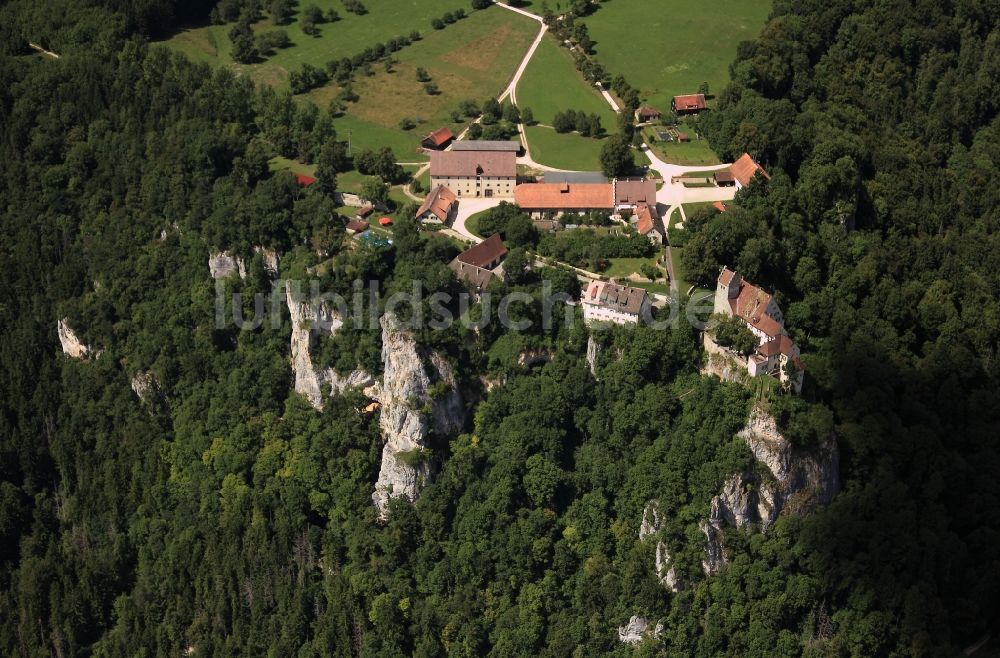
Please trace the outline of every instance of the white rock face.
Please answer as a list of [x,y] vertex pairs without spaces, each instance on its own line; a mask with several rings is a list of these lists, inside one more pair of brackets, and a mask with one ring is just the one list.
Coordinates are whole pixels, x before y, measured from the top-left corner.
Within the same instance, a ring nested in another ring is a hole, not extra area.
[[215,280],[227,278],[234,273],[238,273],[240,278],[245,278],[246,274],[245,265],[244,261],[240,257],[235,257],[228,252],[219,252],[214,254],[210,254],[208,263],[211,276]]
[[619,641],[626,644],[636,645],[643,641],[646,637],[657,637],[663,632],[663,625],[658,623],[655,628],[651,628],[650,622],[646,617],[640,616],[632,616],[627,624],[618,628]]
[[159,384],[155,375],[151,372],[138,372],[132,377],[130,383],[133,391],[142,401],[147,402],[159,393]]
[[[662,585],[674,592],[680,591],[681,581],[668,550],[666,543],[661,539],[656,543],[655,562],[655,571]],[[662,523],[662,517],[658,501],[650,500],[644,510],[639,532],[640,540],[656,535],[660,531]]]
[[438,355],[420,350],[411,335],[403,329],[395,315],[388,314],[382,317],[384,378],[376,393],[381,405],[380,428],[386,441],[383,451],[381,468],[373,497],[381,518],[387,518],[389,499],[402,496],[411,502],[415,501],[430,475],[430,466],[423,454],[429,432],[445,436],[459,433],[464,423],[464,408],[451,366]]
[[705,558],[702,563],[703,571],[710,576],[728,563],[722,543],[725,526],[740,528],[753,525],[765,533],[782,513],[804,515],[819,505],[828,504],[839,490],[839,454],[835,438],[831,436],[815,446],[800,448],[789,443],[779,432],[774,418],[760,407],[755,407],[739,436],[745,440],[757,459],[764,467],[735,474],[724,483],[722,491],[712,499],[709,517],[699,526],[706,537]]
[[298,301],[293,294],[291,282],[286,282],[286,301],[292,322],[291,343],[292,366],[295,377],[295,391],[307,398],[312,406],[318,410],[323,408],[322,388],[325,383],[330,385],[331,395],[338,395],[350,388],[364,388],[374,384],[374,378],[363,369],[356,369],[347,375],[342,376],[332,369],[319,370],[315,367],[311,358],[311,352],[315,348],[319,338],[323,334],[334,335],[343,325],[343,320],[325,305],[321,303],[317,309],[307,301]]
[[592,375],[596,376],[597,361],[602,347],[597,343],[591,335],[588,340],[586,360],[589,366]]
[[[68,319],[64,318],[57,321],[57,330],[63,353],[72,358],[83,359],[89,358],[93,351],[90,346],[82,343],[68,324]],[[99,355],[98,352],[95,356]]]

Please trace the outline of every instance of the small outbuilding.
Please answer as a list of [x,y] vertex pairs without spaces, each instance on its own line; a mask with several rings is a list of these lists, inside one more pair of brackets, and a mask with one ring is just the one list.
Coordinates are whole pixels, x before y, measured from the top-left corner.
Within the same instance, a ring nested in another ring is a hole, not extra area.
[[729,170],[714,172],[713,178],[716,185],[720,187],[731,187],[736,185],[736,181],[733,175]]
[[453,141],[454,135],[450,129],[443,127],[430,133],[422,140],[421,145],[425,148],[435,150],[443,150]]
[[689,94],[675,96],[671,102],[671,106],[674,113],[678,115],[685,115],[696,114],[707,109],[705,95],[703,94]]
[[636,110],[635,115],[636,120],[641,123],[662,118],[662,112],[649,106],[643,106]]

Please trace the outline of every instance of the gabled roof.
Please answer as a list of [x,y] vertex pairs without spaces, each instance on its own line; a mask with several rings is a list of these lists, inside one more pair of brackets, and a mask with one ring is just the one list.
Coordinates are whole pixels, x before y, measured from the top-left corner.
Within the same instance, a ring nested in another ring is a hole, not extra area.
[[739,294],[734,298],[729,300],[733,314],[741,318],[751,326],[759,330],[769,337],[774,337],[783,333],[783,327],[765,312],[771,300],[771,296],[762,289],[743,280],[740,284]]
[[490,270],[463,262],[457,257],[448,265],[458,279],[480,290],[486,288],[496,275]]
[[771,178],[764,169],[757,163],[753,159],[749,154],[745,153],[729,167],[732,175],[743,187],[747,186],[756,174],[760,173],[766,180]]
[[794,343],[788,335],[781,334],[759,346],[756,351],[767,358],[781,354],[788,356],[792,356],[795,347]]
[[610,309],[635,315],[640,313],[646,297],[646,290],[624,286],[609,282],[593,281],[588,287],[582,298],[583,303]]
[[733,277],[736,275],[735,271],[729,269],[724,267],[721,272],[719,278],[720,283],[725,286],[729,286],[732,281]]
[[473,177],[477,175],[496,177],[516,177],[517,173],[516,160],[516,153],[509,151],[443,151],[445,152],[431,152],[430,169],[431,176],[444,176]]
[[461,140],[453,143],[451,147],[453,151],[507,151],[516,153],[520,151],[522,147],[520,141],[498,140]]
[[366,222],[358,220],[349,220],[346,225],[346,230],[356,233],[364,232],[369,228],[369,224]]
[[641,106],[637,111],[638,116],[643,117],[657,117],[662,116],[662,113],[658,110],[649,106]]
[[674,96],[673,101],[674,108],[680,110],[701,110],[706,108],[705,98],[704,94],[688,94],[682,95]]
[[647,235],[652,231],[657,232],[660,236],[664,236],[665,232],[662,221],[654,206],[644,204],[637,207],[636,212],[636,231],[642,235]]
[[502,241],[499,234],[494,234],[482,242],[461,253],[455,258],[460,262],[482,268],[485,268],[498,258],[505,256],[508,250]]
[[316,178],[305,174],[299,173],[295,174],[297,184],[304,187],[314,184],[317,180]]
[[443,145],[454,138],[454,135],[451,130],[445,127],[442,127],[428,134],[422,141],[422,143],[428,143],[438,147]]
[[450,189],[441,185],[437,185],[425,199],[415,215],[419,218],[423,216],[426,212],[430,211],[442,222],[446,221],[456,197]]
[[656,199],[656,183],[651,180],[622,180],[616,179],[613,184],[614,188],[615,205],[620,206],[637,206],[641,204],[655,203]]
[[588,183],[583,184],[563,183],[533,183],[518,185],[515,189],[515,202],[524,209],[568,210],[593,209],[610,209],[614,206],[612,184]]

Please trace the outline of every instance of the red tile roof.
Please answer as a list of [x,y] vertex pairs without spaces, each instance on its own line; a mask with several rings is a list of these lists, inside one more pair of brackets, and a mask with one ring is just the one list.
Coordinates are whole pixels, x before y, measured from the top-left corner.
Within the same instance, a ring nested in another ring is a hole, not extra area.
[[645,290],[608,282],[593,281],[586,290],[582,299],[583,303],[602,307],[635,315],[639,314],[647,295]]
[[729,167],[732,175],[743,187],[747,186],[756,174],[760,173],[766,180],[771,178],[764,169],[757,163],[752,158],[749,154],[745,153]]
[[740,288],[737,297],[729,300],[733,314],[745,320],[750,325],[758,329],[768,336],[773,337],[783,333],[782,325],[765,313],[772,296],[760,288],[743,280],[740,284]]
[[499,234],[494,234],[482,242],[459,254],[456,260],[466,264],[475,266],[481,268],[486,268],[491,267],[495,260],[506,255],[508,251]]
[[297,173],[295,175],[298,185],[302,186],[306,186],[314,184],[318,180],[311,176],[305,174]]
[[727,207],[725,203],[721,201],[716,201],[711,205],[720,212],[727,212]]
[[595,183],[576,184],[572,183],[532,183],[519,185],[515,189],[515,202],[524,209],[568,210],[610,209],[614,206],[612,185]]
[[459,260],[460,257],[456,257],[449,265],[450,268],[459,280],[463,281],[480,290],[486,288],[496,275],[490,270],[466,263]]
[[779,354],[783,354],[787,356],[791,355],[795,346],[791,338],[786,335],[781,334],[758,347],[757,350],[763,356],[768,357],[775,356]]
[[454,135],[451,130],[445,127],[442,127],[428,134],[422,141],[423,144],[430,144],[438,148],[454,138]]
[[647,235],[654,230],[662,236],[664,235],[664,230],[662,222],[654,207],[644,204],[637,207],[636,212],[636,230],[642,235]]
[[456,199],[455,194],[447,187],[439,185],[428,195],[418,210],[416,215],[418,218],[424,215],[428,211],[432,212],[442,222],[447,220],[451,208]]
[[706,108],[705,98],[704,94],[688,94],[686,95],[678,95],[673,98],[673,107],[678,110],[702,110]]
[[723,268],[722,272],[721,272],[719,277],[719,281],[722,285],[729,286],[732,280],[735,275],[735,271],[731,270],[727,268]]
[[430,171],[432,177],[443,176],[468,177],[482,176],[515,178],[517,174],[516,153],[508,151],[446,151],[444,152],[431,152]]

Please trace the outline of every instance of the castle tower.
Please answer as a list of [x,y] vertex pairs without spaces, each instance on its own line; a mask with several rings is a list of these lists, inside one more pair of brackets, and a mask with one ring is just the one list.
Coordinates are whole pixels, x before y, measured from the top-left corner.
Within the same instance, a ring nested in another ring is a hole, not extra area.
[[724,267],[719,275],[716,288],[713,313],[732,315],[732,309],[729,300],[734,299],[738,296],[742,279],[740,275],[735,272]]

